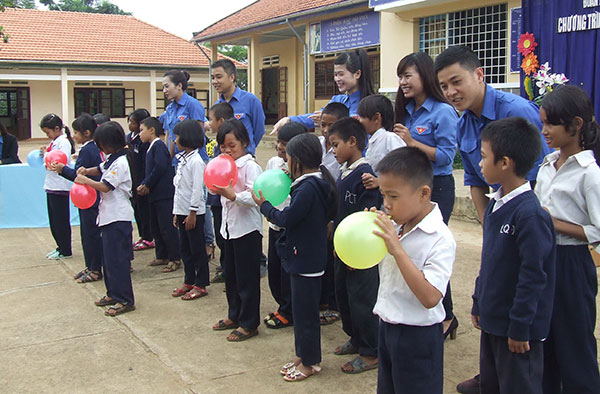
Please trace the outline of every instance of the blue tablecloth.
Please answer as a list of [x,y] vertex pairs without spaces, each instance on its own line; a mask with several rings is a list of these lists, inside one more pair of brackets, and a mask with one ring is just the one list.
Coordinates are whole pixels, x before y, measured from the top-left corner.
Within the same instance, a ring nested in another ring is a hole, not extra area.
[[[46,169],[30,167],[26,164],[13,164],[9,165],[0,165],[0,228],[28,228],[49,227],[46,198],[46,193],[43,187],[46,173]],[[79,225],[78,209],[71,204],[71,225]]]

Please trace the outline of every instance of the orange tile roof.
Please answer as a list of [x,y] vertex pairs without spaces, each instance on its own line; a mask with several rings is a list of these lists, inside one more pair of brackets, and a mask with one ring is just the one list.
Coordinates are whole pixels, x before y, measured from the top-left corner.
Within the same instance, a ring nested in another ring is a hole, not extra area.
[[206,28],[199,32],[195,33],[194,40],[200,41],[204,38],[218,35],[222,35],[242,27],[250,27],[253,25],[310,10],[315,10],[327,6],[335,5],[339,3],[342,6],[348,4],[367,2],[365,1],[350,0],[297,0],[293,1],[271,0],[257,0],[257,1]]
[[[190,42],[131,16],[73,12],[5,8],[5,12],[0,12],[0,25],[9,36],[8,43],[0,42],[0,61],[36,62],[85,63],[170,66],[208,67],[208,60],[198,48]],[[237,67],[247,67],[241,63],[235,61]],[[204,48],[210,57],[211,49]],[[218,58],[226,58],[222,54]]]

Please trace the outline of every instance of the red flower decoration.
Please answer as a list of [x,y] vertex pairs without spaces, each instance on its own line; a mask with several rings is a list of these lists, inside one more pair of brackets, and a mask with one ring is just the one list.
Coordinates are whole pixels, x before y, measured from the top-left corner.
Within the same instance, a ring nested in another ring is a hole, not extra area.
[[533,34],[529,33],[525,33],[520,36],[518,44],[518,51],[524,56],[526,56],[533,52],[536,46],[537,46],[537,42],[536,42]]
[[536,72],[539,66],[539,63],[536,55],[532,53],[531,53],[525,57],[522,62],[521,67],[525,73],[527,75],[531,75],[531,74]]

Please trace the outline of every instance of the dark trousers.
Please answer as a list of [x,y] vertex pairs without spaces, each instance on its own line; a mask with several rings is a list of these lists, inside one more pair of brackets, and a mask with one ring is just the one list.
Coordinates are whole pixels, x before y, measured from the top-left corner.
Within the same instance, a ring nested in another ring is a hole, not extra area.
[[225,284],[228,303],[228,318],[247,330],[254,330],[260,325],[260,260],[262,253],[262,236],[257,230],[236,239],[225,240]]
[[69,201],[69,196],[68,192],[65,194],[61,194],[47,193],[47,205],[50,229],[53,237],[57,245],[57,250],[64,256],[72,256],[71,241],[70,210]]
[[96,271],[100,272],[102,268],[103,252],[101,233],[100,229],[97,223],[98,211],[98,206],[96,205],[84,210],[79,209],[81,242],[86,266],[90,271]]
[[482,394],[510,394],[515,393],[542,394],[543,354],[543,343],[539,341],[530,341],[530,351],[523,354],[511,352],[508,347],[508,338],[494,335],[481,331],[480,350],[480,382]]
[[179,239],[177,230],[173,225],[173,217],[172,213],[174,200],[170,199],[156,201],[150,202],[150,219],[152,232],[155,242],[155,251],[157,259],[167,259],[170,261],[180,260]]
[[596,269],[587,246],[567,246],[557,245],[556,284],[555,295],[550,333],[544,344],[544,393],[552,394],[557,393],[576,393],[581,394],[600,393],[600,379],[597,360],[597,344],[594,334],[596,319],[596,298],[598,286]]
[[132,222],[118,221],[100,227],[101,231],[104,259],[103,257],[104,279],[107,292],[107,296],[121,303],[125,304],[134,305],[134,296],[130,272],[131,260],[133,260],[132,231]]
[[327,240],[327,263],[324,274],[322,278],[320,305],[325,306],[329,310],[339,311],[336,298],[335,281],[335,275],[333,247],[333,240]]
[[279,304],[278,313],[288,320],[293,321],[290,280],[289,274],[282,268],[281,260],[277,251],[276,244],[278,240],[285,232],[269,228],[269,232],[268,263],[268,280],[271,293],[276,302]]
[[296,356],[300,358],[302,363],[307,366],[317,364],[321,362],[321,348],[319,308],[319,303],[321,291],[321,281],[322,277],[306,277],[296,274],[290,274],[291,292],[293,308],[294,328],[294,337]]
[[350,270],[341,260],[335,259],[335,286],[338,306],[342,321],[342,327],[345,333],[350,337],[350,341],[354,347],[358,349],[360,355],[369,356],[377,356],[379,319],[372,311],[377,300],[379,281],[378,266],[363,270]]
[[222,222],[222,208],[219,204],[219,206],[211,206],[211,210],[213,218],[214,229],[215,235],[215,240],[218,247],[220,251],[220,265],[222,271],[224,268],[225,252],[224,254],[225,246],[225,241],[221,234],[220,230]]
[[400,324],[391,324],[381,321],[379,328],[379,344],[377,393],[382,394],[441,394],[443,390],[443,336],[441,323],[430,326],[411,326]]
[[135,195],[132,199],[132,205],[134,209],[134,214],[137,227],[139,235],[143,240],[148,241],[152,241],[153,239],[152,231],[150,221],[150,204],[147,196]]
[[209,275],[208,258],[206,253],[204,229],[204,223],[205,215],[196,215],[196,227],[190,230],[186,230],[183,222],[187,216],[181,215],[177,215],[181,256],[183,261],[185,276],[184,283],[188,285],[194,285],[200,287],[205,287],[209,285]]
[[[434,176],[432,193],[431,197],[431,201],[436,202],[442,214],[443,220],[445,224],[448,224],[455,202],[455,183],[452,175],[440,175],[438,176]],[[446,292],[442,302],[446,313],[445,320],[451,320],[454,318],[453,309],[453,304],[451,292],[450,281],[448,283]]]

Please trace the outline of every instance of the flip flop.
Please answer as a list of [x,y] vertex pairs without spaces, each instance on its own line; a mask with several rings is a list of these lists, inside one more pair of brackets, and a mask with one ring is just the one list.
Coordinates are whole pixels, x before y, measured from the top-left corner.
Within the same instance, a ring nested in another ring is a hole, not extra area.
[[76,280],[78,279],[89,272],[89,270],[90,269],[86,268],[85,269],[81,271],[75,275],[74,274],[74,279]]
[[167,265],[168,263],[168,259],[153,259],[152,261],[148,263],[148,266],[152,266]]
[[253,329],[255,330],[251,330],[246,334],[238,330],[234,330],[229,334],[234,336],[236,338],[231,340],[228,336],[227,340],[230,342],[239,342],[244,341],[248,339],[257,335],[258,335],[258,329]]
[[342,372],[346,373],[347,374],[356,374],[364,372],[369,370],[378,368],[378,363],[373,364],[369,364],[367,363],[359,357],[357,357],[347,363],[348,364],[349,364],[354,368],[350,371],[347,371],[342,368],[341,367]]
[[319,366],[311,366],[311,371],[309,374],[305,374],[295,367],[291,368],[288,373],[283,376],[283,379],[288,382],[299,382],[319,373],[323,369]]
[[181,261],[177,260],[178,261],[169,261],[169,262],[166,267],[163,267],[162,272],[164,273],[168,273],[177,271],[180,267],[181,265]]
[[134,305],[118,303],[112,306],[111,306],[105,311],[105,315],[107,316],[114,317],[118,315],[132,311],[136,309]]
[[226,324],[224,320],[219,320],[217,324],[212,327],[213,330],[218,331],[222,331],[224,330],[235,329],[239,327],[238,323]]
[[342,346],[341,345],[339,351],[332,352],[336,355],[347,355],[356,354],[358,353],[358,349],[352,345],[350,341],[345,342]]
[[101,306],[99,307],[106,306],[114,305],[118,302],[114,299],[110,299],[106,296],[103,296],[102,298],[94,302],[96,306]]

